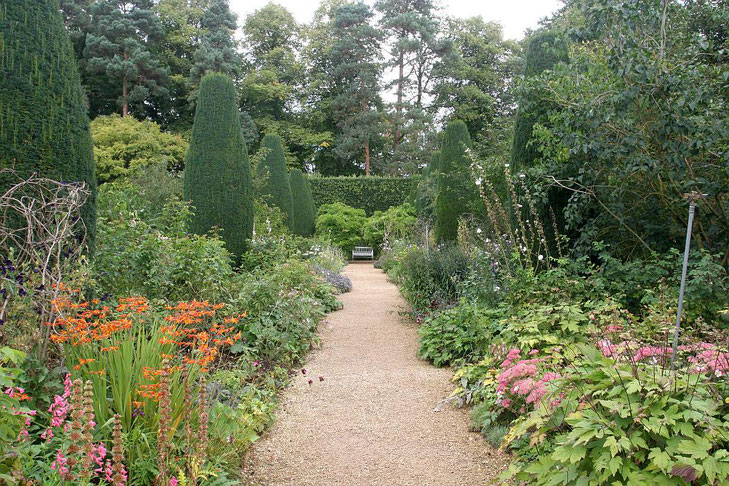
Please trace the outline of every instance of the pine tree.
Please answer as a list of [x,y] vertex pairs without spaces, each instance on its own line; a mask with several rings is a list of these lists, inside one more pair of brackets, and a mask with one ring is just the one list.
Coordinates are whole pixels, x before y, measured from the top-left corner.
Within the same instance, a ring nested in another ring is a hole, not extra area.
[[310,183],[307,176],[299,169],[292,169],[290,173],[290,180],[293,203],[294,221],[293,232],[298,235],[305,236],[309,236],[313,235],[315,228],[316,209],[314,203],[311,190]]
[[374,14],[365,3],[348,3],[337,8],[333,13],[334,19],[331,34],[334,38],[329,55],[334,96],[331,106],[338,130],[334,151],[340,159],[355,161],[359,159],[359,155],[363,154],[365,174],[370,175],[372,140],[381,133],[380,121],[382,117],[377,106],[381,104],[378,92],[382,67],[378,61],[380,57],[380,34],[370,22]]
[[436,201],[436,213],[435,236],[438,242],[457,241],[459,219],[463,214],[472,213],[480,200],[476,184],[470,170],[470,161],[466,154],[471,145],[470,135],[464,122],[457,120],[449,123],[444,132],[439,160],[440,164]]
[[[56,180],[85,182],[92,194],[81,213],[87,229],[87,241],[93,249],[96,215],[96,184],[92,146],[89,123],[83,104],[83,96],[71,42],[65,29],[57,0],[4,0],[0,12],[0,108],[0,168],[11,168],[21,177],[27,177],[34,173]],[[8,173],[0,174],[0,193],[5,192],[16,179]]]
[[[428,133],[428,126],[432,120],[423,106],[424,97],[429,90],[434,64],[442,58],[450,58],[452,53],[452,43],[439,39],[439,20],[437,16],[437,4],[432,0],[377,0],[374,6],[381,14],[380,26],[390,40],[389,58],[386,63],[396,70],[396,76],[390,85],[396,89],[395,112],[388,117],[392,126],[392,155],[396,170],[406,170],[424,158],[424,151],[431,147],[423,143],[423,134]],[[403,144],[405,150],[399,150]]]
[[293,211],[292,193],[286,166],[285,152],[281,138],[274,134],[267,134],[262,140],[260,150],[266,151],[256,170],[256,176],[259,180],[260,194],[268,205],[278,207],[285,216],[288,227],[293,230],[295,222],[295,217]]
[[92,18],[91,31],[87,34],[84,56],[87,60],[87,69],[93,73],[104,73],[112,81],[118,83],[121,94],[119,98],[123,117],[128,114],[130,105],[141,106],[151,95],[163,96],[168,93],[164,86],[167,82],[168,72],[152,54],[154,43],[163,36],[163,27],[153,9],[155,3],[151,0],[99,0],[92,6]]
[[[532,137],[532,131],[534,123],[543,123],[547,121],[547,110],[537,93],[531,93],[521,98],[514,128],[514,133],[511,157],[511,167],[512,173],[517,173],[531,166],[538,155],[533,144],[529,144]],[[567,47],[557,34],[551,31],[543,31],[536,34],[530,39],[525,60],[525,76],[529,77],[538,75],[560,62],[567,60]]]
[[231,11],[227,0],[214,0],[202,17],[201,26],[204,32],[200,45],[194,54],[194,62],[190,74],[191,85],[196,86],[205,74],[211,72],[219,72],[234,77],[239,73],[241,60],[235,49],[235,41],[233,36],[237,28],[237,15]]
[[190,201],[194,208],[194,215],[190,223],[190,232],[198,234],[205,234],[215,227],[222,229],[222,237],[231,253],[237,258],[242,254],[253,232],[253,199],[249,159],[246,146],[242,135],[235,88],[231,79],[221,73],[212,73],[205,76],[201,81],[191,139],[186,161],[183,192],[185,200]]

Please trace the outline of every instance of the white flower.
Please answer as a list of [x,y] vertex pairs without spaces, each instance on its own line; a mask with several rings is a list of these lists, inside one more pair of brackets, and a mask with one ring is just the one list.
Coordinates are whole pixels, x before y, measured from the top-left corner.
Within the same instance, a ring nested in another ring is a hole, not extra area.
[[525,174],[523,173],[522,173],[518,176],[523,179],[525,178]]
[[522,208],[524,206],[521,204],[517,204],[518,209],[519,208]]
[[480,186],[482,183],[482,177],[481,179],[480,177],[476,179],[475,183]]
[[503,165],[507,168],[511,165],[507,163]]
[[544,259],[544,256],[540,254],[539,256],[538,254],[538,260],[541,261]]
[[482,232],[481,228],[477,228],[476,232],[477,234],[481,234]]

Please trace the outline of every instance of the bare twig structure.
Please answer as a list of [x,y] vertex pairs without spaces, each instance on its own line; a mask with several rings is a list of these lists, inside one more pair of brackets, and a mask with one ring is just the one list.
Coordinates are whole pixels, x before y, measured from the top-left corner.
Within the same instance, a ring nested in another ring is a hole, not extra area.
[[[51,328],[47,325],[54,320],[53,301],[57,299],[64,290],[63,280],[86,249],[85,241],[86,229],[79,212],[91,193],[83,183],[70,183],[49,179],[33,174],[27,179],[20,178],[0,196],[0,253],[2,268],[0,282],[4,291],[0,297],[0,319],[4,319],[10,301],[14,298],[30,298],[39,315],[41,342],[40,352],[41,358],[45,357]],[[0,172],[12,172],[8,168]]]

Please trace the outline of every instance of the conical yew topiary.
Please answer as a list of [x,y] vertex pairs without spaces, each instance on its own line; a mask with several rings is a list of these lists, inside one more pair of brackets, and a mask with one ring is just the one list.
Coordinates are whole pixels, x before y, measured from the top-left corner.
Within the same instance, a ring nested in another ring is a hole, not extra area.
[[[85,182],[92,194],[81,211],[87,230],[87,243],[93,248],[96,217],[96,184],[92,143],[78,72],[69,35],[65,29],[57,0],[4,0],[0,6],[0,168],[12,168],[19,177],[26,178],[34,173],[56,180],[70,182]],[[4,193],[18,178],[8,172],[0,174],[0,193]]]
[[293,203],[294,224],[293,231],[296,235],[309,236],[313,235],[315,228],[316,211],[308,178],[300,169],[292,169],[290,173],[290,181]]
[[480,200],[478,190],[471,172],[470,161],[466,154],[466,149],[471,147],[471,139],[467,128],[464,122],[457,120],[448,124],[445,130],[440,155],[437,160],[439,164],[437,193],[436,200],[436,212],[435,236],[437,242],[447,242],[457,240],[459,218],[464,214],[472,212]]
[[185,200],[190,201],[194,208],[194,215],[190,223],[190,231],[197,234],[205,234],[215,227],[222,229],[222,237],[231,253],[237,258],[243,253],[252,234],[254,210],[249,158],[241,130],[235,86],[229,77],[219,73],[211,73],[202,78],[199,91],[190,145],[186,159],[183,191]]
[[285,153],[281,138],[274,134],[266,134],[261,143],[261,150],[267,151],[257,167],[256,176],[261,179],[260,194],[268,205],[278,207],[284,215],[289,229],[294,230],[295,219],[293,211],[293,203],[288,171],[286,167]]

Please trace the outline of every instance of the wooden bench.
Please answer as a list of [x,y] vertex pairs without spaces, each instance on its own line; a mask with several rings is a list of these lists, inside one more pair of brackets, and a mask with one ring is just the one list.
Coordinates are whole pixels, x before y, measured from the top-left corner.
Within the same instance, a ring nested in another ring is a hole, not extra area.
[[374,251],[372,247],[355,246],[352,252],[352,260],[356,260],[358,258],[364,258],[372,260],[374,259]]

